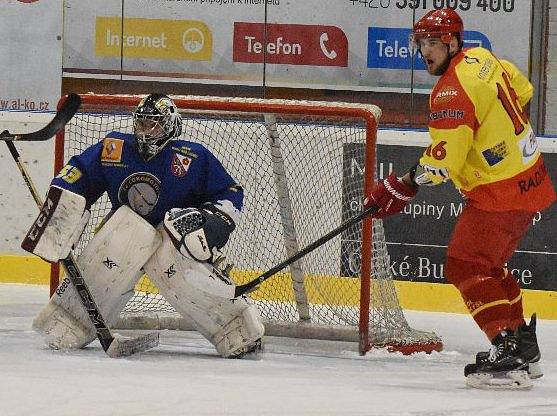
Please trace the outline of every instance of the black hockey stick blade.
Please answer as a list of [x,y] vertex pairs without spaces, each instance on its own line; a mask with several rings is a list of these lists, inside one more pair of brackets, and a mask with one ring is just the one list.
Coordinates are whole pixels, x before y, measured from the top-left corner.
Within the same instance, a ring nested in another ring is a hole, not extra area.
[[51,138],[67,124],[75,114],[81,105],[81,98],[78,94],[70,93],[66,98],[60,109],[57,112],[55,116],[46,126],[35,132],[20,134],[12,134],[7,130],[0,133],[0,140],[7,141],[45,141]]
[[292,256],[281,263],[275,266],[253,280],[243,285],[236,286],[234,296],[234,298],[247,294],[257,289],[260,284],[286,267],[295,262],[316,249],[349,228],[353,226],[368,216],[373,214],[378,211],[378,206],[370,206],[357,215],[347,220],[339,226],[317,240],[307,246]]

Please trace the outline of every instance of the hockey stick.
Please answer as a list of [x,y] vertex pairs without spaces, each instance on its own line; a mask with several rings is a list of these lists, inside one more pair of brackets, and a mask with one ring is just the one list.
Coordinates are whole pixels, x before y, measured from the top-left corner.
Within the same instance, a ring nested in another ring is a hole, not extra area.
[[317,248],[356,224],[366,217],[375,213],[379,208],[375,206],[370,206],[359,214],[347,220],[339,226],[301,250],[281,263],[275,266],[253,280],[243,285],[236,286],[234,292],[234,298],[247,294],[257,289],[257,286],[283,269],[303,257]]
[[9,141],[44,141],[49,139],[65,126],[70,119],[74,116],[81,104],[81,99],[79,95],[72,93],[70,93],[66,98],[54,117],[46,126],[35,132],[20,134],[12,134],[6,130],[0,133],[0,140]]
[[[152,333],[140,336],[136,338],[124,338],[113,335],[108,328],[103,317],[90,292],[75,261],[73,254],[71,252],[66,258],[61,260],[69,280],[74,285],[82,303],[86,310],[91,321],[95,328],[97,337],[103,349],[109,357],[113,358],[127,356],[156,347],[159,343],[159,333]],[[21,161],[20,156],[15,146],[12,141],[5,141],[24,179],[27,186],[40,210],[43,204],[29,174]]]

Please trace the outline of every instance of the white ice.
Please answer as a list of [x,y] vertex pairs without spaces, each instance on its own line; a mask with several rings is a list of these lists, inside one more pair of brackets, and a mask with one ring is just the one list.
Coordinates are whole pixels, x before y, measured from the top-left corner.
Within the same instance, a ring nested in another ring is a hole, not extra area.
[[464,415],[490,416],[557,415],[557,322],[538,320],[538,336],[543,355],[542,366],[545,374],[530,391],[485,391],[466,388],[462,374],[464,365],[472,359],[477,351],[488,348],[488,344],[469,316],[454,314],[406,312],[407,317],[413,327],[435,331],[444,339],[444,352],[429,355],[421,354],[407,357],[378,350],[360,358],[355,344],[347,343],[285,339],[270,337],[266,338],[266,350],[261,360],[227,360],[218,357],[212,347],[195,332],[162,331],[160,347],[142,354],[122,359],[107,358],[97,341],[85,350],[66,352],[49,350],[31,329],[32,319],[47,299],[47,288],[41,286],[0,284],[0,416],[105,416],[244,415],[355,415],[459,416]]

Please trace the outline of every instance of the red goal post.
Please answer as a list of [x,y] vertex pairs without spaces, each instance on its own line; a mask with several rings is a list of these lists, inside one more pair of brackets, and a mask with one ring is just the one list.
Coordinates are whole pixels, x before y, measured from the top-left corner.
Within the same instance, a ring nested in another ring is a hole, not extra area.
[[[347,201],[356,206],[373,187],[376,162],[377,123],[382,111],[376,106],[360,104],[243,98],[172,96],[184,119],[184,139],[202,143],[214,153],[236,180],[243,185],[246,193],[243,220],[226,247],[228,257],[237,264],[230,274],[238,284],[243,284],[280,262],[356,213],[347,208]],[[269,279],[250,295],[262,312],[268,333],[307,337],[358,340],[361,355],[375,345],[406,353],[439,350],[442,344],[435,334],[409,328],[399,304],[389,266],[389,260],[381,221],[367,218],[354,229],[311,253],[280,274]],[[74,118],[56,138],[54,171],[56,175],[70,157],[81,152],[113,130],[132,132],[131,115],[142,96],[86,94],[82,96],[82,106]],[[131,321],[159,327],[168,319],[165,314],[177,315],[144,276],[136,287],[137,295],[126,304],[121,321],[125,327]],[[76,250],[78,253],[92,236],[92,231],[110,207],[104,196],[93,208],[90,223]],[[53,266],[51,277],[51,293],[57,288],[59,270]],[[182,328],[181,317],[176,317],[178,323],[169,326]]]

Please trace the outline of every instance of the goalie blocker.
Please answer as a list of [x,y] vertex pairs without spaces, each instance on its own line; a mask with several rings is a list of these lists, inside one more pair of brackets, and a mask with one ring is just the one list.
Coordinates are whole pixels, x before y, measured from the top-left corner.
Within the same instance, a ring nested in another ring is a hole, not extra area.
[[[145,270],[162,295],[169,300],[176,310],[193,321],[196,329],[212,343],[222,357],[237,357],[258,347],[264,331],[257,309],[245,299],[230,300],[218,296],[222,287],[228,285],[225,278],[208,263],[198,261],[177,251],[167,233],[162,226],[157,230],[127,206],[122,206],[111,216],[93,238],[77,260],[84,278],[108,325],[116,321],[121,310],[132,295],[134,286]],[[66,256],[82,230],[84,201],[80,196],[59,188],[51,187],[48,195],[53,203],[48,203],[24,240],[23,248],[50,261],[56,261]],[[49,302],[34,320],[33,327],[44,336],[47,344],[54,348],[82,348],[95,338],[95,330],[74,288],[66,277],[62,282]]]
[[89,211],[85,209],[85,197],[55,186],[51,186],[38,216],[23,240],[21,247],[25,250],[38,256],[49,262],[55,262],[68,256],[73,245],[79,238],[89,218]]

